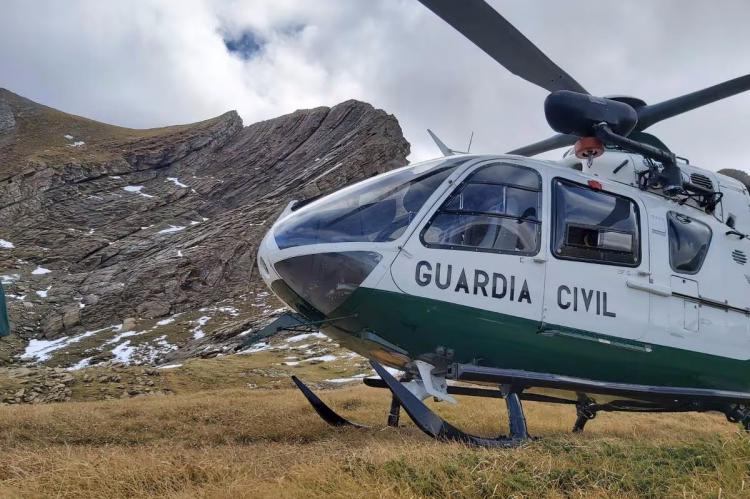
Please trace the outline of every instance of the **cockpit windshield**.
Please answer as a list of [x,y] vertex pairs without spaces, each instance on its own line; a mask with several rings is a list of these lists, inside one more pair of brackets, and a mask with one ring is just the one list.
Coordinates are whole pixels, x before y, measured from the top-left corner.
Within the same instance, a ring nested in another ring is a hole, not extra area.
[[382,242],[395,240],[403,233],[428,198],[465,158],[434,161],[396,170],[359,183],[327,196],[304,207],[279,223],[275,230],[276,243],[280,249],[312,244],[348,242]]

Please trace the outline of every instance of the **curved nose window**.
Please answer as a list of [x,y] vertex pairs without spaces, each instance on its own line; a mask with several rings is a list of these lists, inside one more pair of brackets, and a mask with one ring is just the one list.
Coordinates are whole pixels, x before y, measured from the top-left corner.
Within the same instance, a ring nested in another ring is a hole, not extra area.
[[275,267],[287,285],[303,299],[318,311],[324,314],[329,314],[341,305],[357,288],[365,279],[380,261],[382,257],[379,253],[364,251],[352,251],[337,253],[319,253],[294,257],[276,263]]
[[393,240],[401,236],[427,199],[462,161],[450,160],[444,161],[442,167],[434,162],[402,169],[361,182],[308,205],[281,221],[275,231],[276,243],[280,249],[311,244],[348,242],[381,242]]

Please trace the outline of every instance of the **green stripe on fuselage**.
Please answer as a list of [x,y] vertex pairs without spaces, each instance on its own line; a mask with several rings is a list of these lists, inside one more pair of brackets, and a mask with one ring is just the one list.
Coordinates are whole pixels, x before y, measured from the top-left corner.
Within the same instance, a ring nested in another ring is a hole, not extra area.
[[411,359],[435,352],[439,346],[454,350],[454,361],[491,367],[557,374],[603,381],[660,386],[718,389],[750,392],[750,362],[658,345],[648,345],[591,332],[574,330],[559,326],[545,325],[541,332],[539,322],[461,305],[399,293],[360,287],[332,316],[358,315],[355,320],[347,319],[345,328],[350,331],[369,330],[408,352]]

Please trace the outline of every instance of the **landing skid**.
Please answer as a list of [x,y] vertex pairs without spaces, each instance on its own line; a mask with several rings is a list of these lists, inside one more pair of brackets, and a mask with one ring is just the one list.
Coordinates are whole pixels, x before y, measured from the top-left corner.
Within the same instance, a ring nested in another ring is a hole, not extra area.
[[332,426],[347,426],[359,428],[366,428],[366,426],[351,422],[341,416],[328,406],[309,388],[300,380],[296,376],[292,376],[293,381],[309,402],[320,417],[327,423]]
[[[443,400],[451,400],[446,394],[504,399],[508,410],[510,435],[493,438],[478,437],[464,432],[445,421],[420,401],[432,396],[414,388],[412,378],[397,380],[378,363],[370,361],[381,379],[369,378],[364,380],[365,385],[377,388],[386,388],[393,394],[387,426],[398,427],[401,406],[421,430],[438,440],[463,442],[484,447],[515,447],[529,438],[521,400],[575,405],[577,417],[572,432],[582,432],[589,421],[595,418],[598,412],[702,412],[713,411],[723,413],[730,422],[740,423],[745,431],[750,432],[750,394],[700,389],[627,385],[569,378],[552,379],[552,375],[458,365],[459,380],[500,385],[501,390],[447,384],[437,396],[443,395]],[[347,420],[331,409],[297,378],[292,376],[293,380],[322,419],[333,426],[366,427]],[[547,387],[571,392],[577,397],[565,398],[530,392],[524,388]],[[611,400],[598,404],[590,394],[623,395],[622,399]]]
[[[390,374],[377,362],[371,361],[373,367],[392,393],[392,402],[388,417],[388,426],[398,427],[400,412],[402,407],[418,427],[424,432],[435,439],[443,441],[455,441],[483,447],[516,447],[527,441],[529,437],[522,405],[517,393],[509,392],[504,394],[509,416],[509,425],[510,435],[493,438],[478,437],[464,432],[444,420],[432,411],[414,395],[399,381]],[[351,422],[338,414],[328,406],[295,376],[291,376],[293,381],[323,420],[333,426],[348,426],[362,428],[366,426]]]

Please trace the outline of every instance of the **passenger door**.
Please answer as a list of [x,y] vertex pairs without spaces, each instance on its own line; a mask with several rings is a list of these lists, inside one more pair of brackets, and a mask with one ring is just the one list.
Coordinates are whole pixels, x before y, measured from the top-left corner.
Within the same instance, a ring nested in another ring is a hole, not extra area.
[[541,318],[544,283],[544,266],[547,242],[542,229],[542,210],[544,205],[541,174],[532,167],[502,160],[496,160],[481,163],[469,169],[437,203],[434,210],[415,230],[393,262],[390,270],[397,288],[407,294],[479,309],[491,313],[483,317],[500,324],[510,319],[526,320],[526,328],[536,332]]
[[625,189],[614,183],[603,186],[600,182],[566,172],[551,180],[552,208],[550,230],[551,256],[547,266],[543,321],[543,329],[547,334],[565,336],[639,350],[648,350],[647,346],[637,341],[646,334],[649,321],[649,293],[653,291],[649,278],[649,263],[647,219],[643,207],[639,200],[627,196]]

